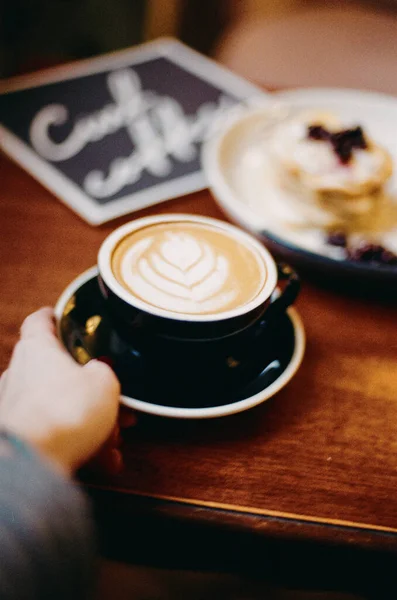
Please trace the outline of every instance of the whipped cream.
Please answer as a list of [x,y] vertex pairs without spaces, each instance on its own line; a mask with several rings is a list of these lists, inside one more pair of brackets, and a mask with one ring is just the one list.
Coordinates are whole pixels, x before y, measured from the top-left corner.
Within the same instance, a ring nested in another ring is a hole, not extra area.
[[383,149],[369,141],[366,149],[353,149],[351,160],[346,164],[342,164],[330,142],[326,140],[313,140],[308,137],[308,126],[315,124],[319,124],[331,131],[341,130],[346,126],[333,115],[313,113],[305,113],[277,127],[274,133],[271,143],[271,151],[277,161],[291,173],[295,174],[306,186],[315,191],[339,191],[353,195],[357,193],[361,187],[370,186],[374,188],[382,184],[387,176],[392,173],[386,167],[388,160],[388,155]]

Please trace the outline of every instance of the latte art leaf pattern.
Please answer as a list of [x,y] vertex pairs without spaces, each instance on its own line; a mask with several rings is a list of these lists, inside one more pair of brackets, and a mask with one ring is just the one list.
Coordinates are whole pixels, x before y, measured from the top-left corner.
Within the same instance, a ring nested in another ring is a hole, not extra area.
[[130,248],[123,258],[121,266],[122,278],[129,289],[148,303],[173,311],[195,313],[201,313],[220,310],[236,297],[238,290],[230,274],[230,267],[228,259],[203,240],[197,239],[191,235],[176,233],[165,234],[161,241],[151,237],[139,241]]
[[182,233],[169,233],[161,248],[161,252],[165,260],[171,265],[173,265],[183,271],[186,271],[199,261],[202,255],[204,242],[199,243],[195,238],[188,234]]
[[116,280],[128,293],[127,301],[134,304],[134,300],[145,305],[139,307],[150,313],[154,309],[187,315],[215,315],[240,309],[255,299],[264,287],[267,276],[266,264],[260,253],[248,243],[220,227],[182,220],[160,223],[134,230],[121,239],[113,250],[111,260],[111,268]]

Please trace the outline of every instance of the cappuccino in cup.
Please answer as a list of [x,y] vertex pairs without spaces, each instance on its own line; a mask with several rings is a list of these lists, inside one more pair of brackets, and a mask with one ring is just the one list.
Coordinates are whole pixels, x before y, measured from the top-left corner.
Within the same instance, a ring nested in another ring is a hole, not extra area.
[[111,270],[116,280],[131,296],[131,301],[138,300],[146,304],[148,309],[162,309],[178,315],[216,315],[220,317],[223,313],[243,308],[253,302],[262,293],[269,275],[265,260],[253,245],[216,226],[198,222],[177,221],[153,224],[131,232],[121,239],[114,248],[111,258]]
[[110,235],[101,247],[99,255],[99,267],[101,276],[109,291],[128,304],[151,315],[182,321],[212,322],[225,320],[248,313],[268,300],[277,283],[277,269],[271,256],[257,240],[233,226],[213,219],[191,215],[163,215],[138,220],[121,227]]
[[[109,321],[112,331],[110,347],[118,367],[117,373],[124,389],[128,389],[131,381],[142,386],[144,396],[156,402],[177,402],[182,406],[197,405],[249,381],[263,369],[267,351],[271,349],[277,330],[278,318],[295,299],[299,289],[299,280],[292,270],[278,267],[265,247],[252,236],[231,225],[218,220],[199,216],[174,214],[138,219],[115,230],[102,244],[98,255],[99,285],[104,303],[103,313]],[[283,278],[289,281],[278,296],[272,293]]]

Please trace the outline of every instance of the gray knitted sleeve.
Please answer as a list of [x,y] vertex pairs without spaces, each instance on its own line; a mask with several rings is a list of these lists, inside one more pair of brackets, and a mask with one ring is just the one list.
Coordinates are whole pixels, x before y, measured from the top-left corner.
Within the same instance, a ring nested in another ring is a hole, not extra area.
[[65,600],[87,598],[90,589],[94,559],[94,544],[93,525],[87,501],[77,486],[53,470],[22,442],[4,433],[0,434],[0,600]]

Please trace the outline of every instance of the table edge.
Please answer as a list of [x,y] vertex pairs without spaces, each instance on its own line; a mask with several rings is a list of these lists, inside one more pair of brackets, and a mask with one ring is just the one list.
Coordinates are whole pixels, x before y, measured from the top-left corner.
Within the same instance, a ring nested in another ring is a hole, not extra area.
[[131,502],[139,505],[140,501],[146,503],[145,510],[157,514],[164,514],[168,513],[176,519],[195,522],[213,522],[216,514],[220,526],[231,527],[268,537],[280,536],[290,539],[304,539],[342,545],[347,543],[350,547],[353,541],[355,547],[384,550],[397,552],[397,528],[388,527],[357,522],[323,518],[271,510],[253,508],[244,506],[202,501],[186,498],[149,494],[120,487],[108,487],[96,484],[84,484],[89,494],[95,499],[102,495],[122,498],[125,503]]

